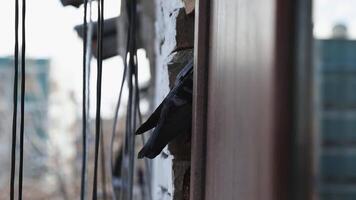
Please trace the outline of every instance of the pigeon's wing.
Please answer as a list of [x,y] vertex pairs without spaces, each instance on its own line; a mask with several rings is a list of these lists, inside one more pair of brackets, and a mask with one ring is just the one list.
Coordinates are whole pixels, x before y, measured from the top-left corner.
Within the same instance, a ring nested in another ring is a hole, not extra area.
[[138,135],[143,133],[155,127],[157,124],[159,120],[161,114],[162,108],[164,104],[165,101],[163,101],[152,114],[147,120],[147,121],[142,124],[137,130],[135,134]]
[[[161,115],[164,104],[169,100],[166,99],[171,99],[175,98],[177,99],[176,104],[182,103],[186,103],[185,102],[184,100],[180,100],[182,98],[176,97],[176,95],[180,89],[181,90],[182,90],[182,86],[178,87],[180,88],[175,88],[171,90],[163,101],[159,106],[147,120],[145,123],[144,123],[137,129],[136,134],[137,135],[141,134],[157,126],[157,125],[159,121],[162,117]],[[169,109],[173,109],[172,105]],[[168,108],[166,105],[166,111]],[[168,112],[168,111],[165,112],[169,113]],[[180,101],[178,102],[179,99]]]
[[178,75],[175,84],[175,86],[166,97],[164,101],[160,106],[162,106],[160,113],[160,117],[156,116],[157,121],[155,122],[156,127],[151,136],[138,155],[138,158],[146,157],[151,159],[157,156],[169,142],[179,135],[186,132],[191,128],[192,114],[192,107],[193,65],[193,60],[191,60]]
[[192,107],[191,102],[187,102],[178,106],[176,105],[174,100],[168,99],[162,110],[161,116],[157,126],[152,134],[152,135],[139,153],[138,158],[146,157],[151,159],[157,157],[163,149],[169,142],[179,135],[186,132],[190,129],[191,125],[192,116]]
[[144,146],[140,151],[138,155],[138,159],[139,158],[147,157],[148,154],[153,151],[155,145],[158,137],[160,133],[159,132],[160,128],[158,127],[161,127],[167,117],[167,115],[169,112],[171,105],[169,104],[171,104],[168,97],[169,97],[169,94],[166,98],[166,101],[162,102],[161,105],[162,105],[161,110],[159,121],[157,125],[157,126]]

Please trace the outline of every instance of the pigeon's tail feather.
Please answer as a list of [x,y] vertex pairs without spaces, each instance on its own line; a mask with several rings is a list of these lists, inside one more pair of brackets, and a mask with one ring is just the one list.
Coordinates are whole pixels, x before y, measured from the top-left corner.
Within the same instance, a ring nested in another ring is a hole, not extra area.
[[159,106],[152,114],[147,120],[147,121],[140,126],[137,130],[135,134],[138,135],[143,133],[155,127],[157,124],[159,120],[162,108],[164,101],[159,105]]
[[146,122],[140,126],[136,131],[135,134],[138,135],[142,134],[151,129],[155,127],[157,125],[155,124],[150,124]]
[[162,147],[162,149],[158,149],[157,151],[157,149],[153,150],[149,147],[151,146],[144,146],[140,151],[138,154],[138,159],[141,159],[145,157],[151,159],[153,159],[158,156],[163,149]]
[[144,149],[140,150],[139,154],[138,152],[138,157],[136,158],[141,159],[145,157],[145,152],[144,154],[143,150]]

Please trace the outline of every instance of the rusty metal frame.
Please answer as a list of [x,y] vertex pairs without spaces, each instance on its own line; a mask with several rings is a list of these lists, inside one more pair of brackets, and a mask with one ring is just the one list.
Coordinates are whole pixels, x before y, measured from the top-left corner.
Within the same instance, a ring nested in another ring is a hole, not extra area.
[[[312,77],[313,71],[311,70],[312,42],[310,32],[312,30],[311,13],[311,4],[309,0],[302,0],[295,4],[294,17],[295,23],[294,30],[295,37],[292,56],[294,68],[293,76],[294,82],[294,106],[293,126],[294,132],[294,136],[291,141],[292,161],[292,176],[289,193],[291,199],[302,199],[311,200],[314,192],[312,188],[314,183],[313,180],[315,168],[313,149],[314,134],[309,133],[314,132],[313,115],[313,110]],[[209,71],[208,69],[209,63],[210,15],[211,11],[210,8],[211,0],[196,0],[195,11],[195,50],[194,58],[195,64],[194,85],[193,108],[192,146],[191,169],[191,177],[190,200],[205,200],[205,194],[206,141],[207,104]]]
[[194,79],[193,112],[192,141],[191,161],[190,200],[205,200],[205,179],[206,145],[206,127],[207,117],[208,75],[209,53],[210,7],[210,0],[196,0],[195,11],[195,32],[194,69]]

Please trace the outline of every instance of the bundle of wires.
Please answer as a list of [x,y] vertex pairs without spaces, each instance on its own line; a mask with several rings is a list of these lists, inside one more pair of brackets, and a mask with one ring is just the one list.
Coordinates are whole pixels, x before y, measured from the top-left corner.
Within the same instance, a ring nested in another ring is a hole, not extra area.
[[[89,109],[90,101],[90,79],[92,51],[91,46],[93,34],[92,8],[92,0],[84,0],[83,4],[84,4],[83,32],[83,85],[82,96],[83,100],[82,105],[82,161],[81,182],[80,199],[82,200],[86,199],[87,179],[87,166],[88,160],[87,155],[89,151],[88,138],[88,133],[90,133],[90,129],[88,117],[90,112],[90,107]],[[89,4],[89,26],[87,21],[88,9],[88,2]]]
[[101,128],[101,96],[102,74],[102,56],[103,46],[102,39],[103,41],[104,17],[104,0],[98,0],[98,17],[97,24],[98,22],[97,35],[97,82],[96,105],[95,138],[95,142],[94,163],[94,167],[93,186],[93,190],[92,199],[95,200],[97,199],[97,186],[98,168],[99,146],[100,142]]
[[136,41],[137,4],[136,0],[126,0],[128,23],[127,46],[126,53],[124,61],[127,72],[127,84],[129,93],[128,98],[126,116],[126,126],[123,148],[123,156],[121,173],[122,177],[123,189],[120,195],[120,199],[133,200],[133,193],[135,162],[134,164],[135,156],[135,137],[134,133],[136,129],[137,123],[137,117],[140,113],[138,102],[139,102],[138,75],[137,73],[138,69]]
[[[11,161],[10,188],[10,199],[13,200],[15,197],[15,185],[16,151],[17,129],[17,106],[18,96],[19,56],[19,8],[19,0],[15,0],[15,39],[14,62],[14,82],[13,105],[13,111],[12,134]],[[22,0],[22,39],[21,62],[21,76],[20,107],[20,144],[19,171],[18,175],[19,180],[18,185],[18,199],[22,200],[23,174],[23,163],[24,141],[24,121],[25,99],[25,69],[26,59],[25,55],[26,45],[26,0]]]
[[[121,4],[126,11],[128,23],[127,24],[127,30],[126,51],[124,57],[124,70],[115,112],[111,143],[111,154],[110,156],[111,160],[112,178],[114,173],[113,156],[113,143],[115,140],[116,129],[124,84],[126,82],[128,89],[128,95],[126,115],[126,119],[124,140],[122,146],[121,178],[119,194],[119,200],[133,200],[133,194],[134,176],[135,168],[135,132],[137,125],[141,123],[142,119],[141,113],[139,105],[140,100],[140,96],[138,80],[138,71],[137,48],[136,42],[137,40],[137,0],[127,0]],[[115,189],[113,180],[112,185],[113,191]],[[147,161],[146,163],[146,168],[149,168]],[[114,199],[117,198],[114,192]]]
[[[142,119],[139,104],[140,96],[138,82],[138,67],[136,42],[137,12],[137,4],[136,0],[126,0],[126,5],[128,24],[126,51],[124,58],[124,69],[115,115],[111,143],[111,168],[113,173],[113,164],[112,155],[119,110],[123,88],[126,82],[129,91],[126,116],[126,126],[122,154],[123,158],[121,172],[122,188],[119,195],[120,199],[133,200],[134,171],[135,167],[135,137],[134,133],[137,125],[141,123]],[[97,199],[97,183],[99,148],[100,142],[102,131],[100,112],[101,100],[102,59],[102,54],[103,48],[102,44],[104,20],[104,0],[98,1],[97,56],[97,66],[98,70],[97,79],[97,94],[95,140],[94,168],[93,187],[93,199]],[[83,60],[83,136],[83,153],[82,170],[81,193],[81,199],[85,199],[85,185],[87,181],[86,176],[86,164],[88,148],[87,141],[87,118],[89,103],[89,91],[88,80],[90,76],[90,65],[88,59],[88,47],[91,40],[91,33],[87,26],[87,0],[84,0],[84,15]],[[113,198],[116,199],[115,192],[113,192]],[[103,179],[103,185],[105,185],[105,179]],[[147,160],[146,167],[149,168]],[[103,152],[103,147],[101,151]]]

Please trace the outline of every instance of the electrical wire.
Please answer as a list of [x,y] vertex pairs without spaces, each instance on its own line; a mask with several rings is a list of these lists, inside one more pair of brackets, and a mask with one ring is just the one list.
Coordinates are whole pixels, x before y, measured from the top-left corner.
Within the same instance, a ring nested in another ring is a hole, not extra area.
[[[87,49],[86,56],[87,62],[86,60],[87,75],[86,73],[87,79],[87,87],[86,85],[87,90],[86,97],[87,101],[86,106],[87,112],[86,110],[87,115],[86,124],[86,134],[87,132],[86,143],[85,148],[83,148],[84,152],[82,153],[88,155],[88,152],[90,152],[89,145],[89,141],[91,141],[90,137],[93,135],[91,135],[90,116],[90,100],[91,92],[90,88],[91,68],[92,50],[93,29],[92,8],[92,1],[94,0],[89,0],[89,22],[87,32],[87,45],[86,43]],[[87,180],[88,175],[88,171],[86,169],[84,176],[86,180]],[[87,190],[88,186],[88,181],[86,181],[84,183],[85,190]],[[85,160],[87,167],[89,161],[87,156]],[[84,194],[84,199],[87,199],[87,193]]]
[[26,87],[25,80],[26,58],[25,54],[26,50],[26,0],[22,0],[22,42],[21,63],[21,94],[20,96],[21,100],[20,107],[21,105],[20,111],[21,115],[20,122],[20,151],[19,172],[19,195],[17,199],[22,200],[23,179],[23,162],[24,142],[24,120],[25,100],[25,85]]
[[124,67],[124,70],[121,84],[119,92],[119,94],[115,111],[114,121],[113,126],[113,130],[111,135],[110,148],[110,159],[111,177],[111,185],[113,193],[113,199],[116,200],[116,194],[114,188],[114,177],[113,172],[114,174],[113,154],[114,150],[113,148],[116,134],[116,130],[118,118],[118,115],[122,97],[122,93],[125,81],[126,73],[126,67]]
[[101,137],[100,148],[101,156],[100,154],[101,160],[101,177],[102,185],[101,183],[102,189],[102,198],[103,200],[107,200],[106,182],[106,167],[105,150],[105,139],[103,130],[103,126],[101,126]]
[[126,76],[125,75],[125,79],[127,79],[127,83],[129,91],[129,96],[127,106],[125,133],[123,142],[122,147],[123,151],[122,152],[122,158],[121,171],[122,187],[123,187],[120,191],[119,198],[120,196],[120,200],[124,199],[128,199],[128,194],[129,190],[128,185],[129,185],[128,180],[129,168],[127,158],[128,160],[128,151],[127,147],[129,144],[128,140],[128,136],[130,131],[130,125],[131,115],[130,108],[131,104],[130,102],[132,93],[130,85],[133,83],[131,82],[130,84],[130,80],[131,72],[130,67],[128,64],[128,58],[129,58],[129,65],[130,63],[130,59],[132,59],[132,55],[129,55],[130,52],[132,44],[131,39],[133,35],[131,33],[132,27],[131,23],[132,21],[130,13],[131,13],[130,7],[131,7],[130,1],[125,1],[126,9],[127,10],[128,26],[127,38],[126,51],[124,58],[124,67],[127,72],[128,72]]
[[87,110],[86,106],[87,100],[87,93],[86,95],[87,90],[86,85],[87,87],[87,0],[84,0],[84,9],[83,30],[83,75],[82,102],[82,163],[81,180],[80,199],[83,200],[85,199],[86,187],[85,188],[86,178],[86,171],[87,165],[86,167],[87,153],[86,149],[87,147]]
[[[142,124],[142,114],[140,108],[140,93],[138,79],[138,63],[137,61],[135,77],[135,81],[136,91],[137,93],[135,101],[135,105],[137,109],[137,113],[139,122],[139,124]],[[150,179],[151,181],[151,167],[149,161],[146,159],[144,159],[145,167],[146,169],[144,178],[144,182],[147,187],[148,193],[148,194],[147,198],[150,200],[152,199],[151,188]],[[147,139],[146,139],[144,134],[141,134],[141,141],[143,145],[146,143]]]
[[[113,193],[113,199],[115,200],[117,199],[115,191],[114,180],[114,176],[113,153],[113,146],[115,138],[117,124],[118,120],[119,108],[120,108],[122,95],[124,84],[126,80],[128,68],[127,63],[127,58],[130,43],[130,39],[131,37],[129,33],[131,31],[128,31],[126,43],[126,52],[123,59],[124,69],[122,80],[119,92],[119,95],[116,107],[112,134],[110,147],[111,149],[110,155],[111,171],[112,182],[111,182]],[[122,200],[124,194],[123,189],[125,189],[125,180],[124,176],[126,175],[125,168],[123,167],[122,166],[125,166],[125,149],[126,143],[127,142],[123,141],[122,146],[122,153],[121,173],[121,177],[120,177],[122,181],[121,187],[123,187],[123,188],[119,190],[119,199]],[[126,3],[124,4],[127,5],[126,1],[122,3]],[[128,29],[130,29],[130,25],[129,24]],[[126,137],[123,138],[126,139]]]
[[134,162],[136,157],[135,154],[135,135],[134,133],[136,129],[137,123],[137,105],[135,100],[138,96],[138,92],[136,84],[132,81],[136,81],[137,67],[137,59],[136,36],[136,16],[137,10],[136,12],[137,7],[136,0],[131,0],[131,17],[132,23],[131,34],[133,37],[131,40],[130,58],[129,60],[130,70],[132,70],[132,74],[129,78],[130,84],[130,89],[133,90],[129,101],[130,105],[129,107],[132,114],[130,121],[132,123],[128,133],[129,143],[129,181],[128,179],[129,186],[128,190],[129,198],[127,199],[132,200],[133,198],[133,192],[135,163]]
[[[126,56],[128,56],[128,65],[126,66],[128,71],[127,79],[127,83],[129,91],[126,118],[126,125],[124,150],[123,163],[122,174],[123,176],[124,190],[120,196],[124,199],[133,200],[133,192],[135,164],[135,137],[134,132],[136,128],[137,122],[137,116],[136,97],[138,96],[137,92],[138,92],[135,79],[137,71],[137,62],[136,31],[136,26],[137,4],[136,0],[127,0],[126,2],[128,18],[129,22],[128,31],[128,47],[127,51]],[[127,62],[127,59],[124,60]]]
[[101,115],[101,96],[102,74],[102,52],[103,48],[102,41],[102,37],[104,22],[103,24],[104,12],[104,0],[99,0],[98,3],[98,18],[97,51],[97,92],[96,113],[96,120],[95,141],[94,169],[93,186],[93,194],[92,199],[95,200],[97,199],[97,183],[98,163],[99,147],[100,137]]
[[[126,127],[123,145],[121,170],[122,188],[119,195],[120,199],[125,199],[132,200],[133,196],[133,181],[135,165],[134,161],[135,157],[135,140],[134,131],[136,130],[137,122],[141,124],[142,120],[142,116],[139,105],[140,96],[139,92],[138,75],[137,49],[136,42],[137,35],[136,31],[137,25],[137,0],[126,0],[125,5],[128,22],[127,40],[126,47],[126,53],[124,56],[124,70],[122,82],[120,87],[119,96],[116,107],[112,134],[110,158],[111,162],[112,179],[114,178],[113,173],[113,143],[115,140],[115,136],[118,119],[118,115],[121,102],[122,89],[126,80],[129,93],[126,117]],[[149,162],[145,159],[146,170],[149,172],[150,170]],[[145,183],[149,183],[150,178],[150,174],[148,173],[147,174]],[[142,137],[142,142],[145,142],[145,136]],[[116,200],[116,195],[114,192],[113,199]],[[114,184],[112,180],[112,187],[114,191]],[[151,193],[147,199],[151,199]]]
[[11,163],[10,194],[10,200],[14,200],[15,186],[15,179],[16,159],[16,142],[17,136],[16,138],[17,132],[17,114],[18,92],[18,61],[19,57],[18,52],[18,39],[19,17],[19,0],[15,0],[15,38],[14,59],[14,77],[13,98],[13,109],[12,130],[12,136],[11,157]]

